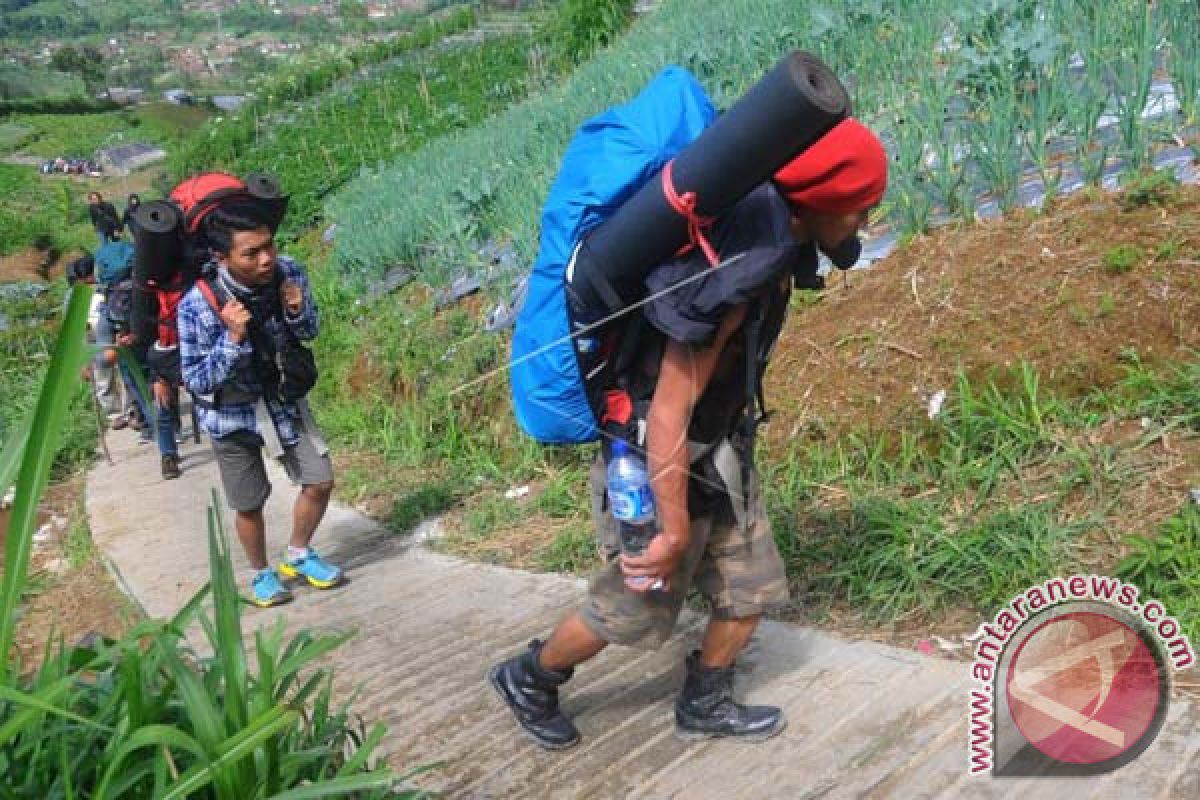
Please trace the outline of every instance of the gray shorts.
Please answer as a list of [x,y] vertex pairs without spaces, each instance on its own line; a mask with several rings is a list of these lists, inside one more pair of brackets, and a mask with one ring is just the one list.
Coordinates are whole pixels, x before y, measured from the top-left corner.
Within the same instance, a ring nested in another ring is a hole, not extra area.
[[[272,488],[266,474],[261,436],[248,431],[239,431],[220,438],[212,438],[212,444],[228,505],[236,511],[247,512],[259,510],[265,505]],[[295,425],[299,440],[296,445],[284,448],[283,454],[279,459],[292,482],[302,486],[328,483],[334,480],[331,460],[323,442],[305,427],[302,420],[296,419]]]

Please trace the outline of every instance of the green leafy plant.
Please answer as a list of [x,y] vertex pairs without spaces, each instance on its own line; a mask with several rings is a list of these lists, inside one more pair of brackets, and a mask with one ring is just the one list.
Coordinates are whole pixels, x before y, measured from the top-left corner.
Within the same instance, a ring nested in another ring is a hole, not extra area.
[[1124,541],[1129,553],[1116,567],[1116,576],[1141,588],[1143,596],[1159,599],[1172,614],[1183,621],[1185,633],[1194,641],[1200,634],[1200,523],[1200,508],[1189,504],[1163,523],[1153,536],[1128,536]]
[[558,61],[567,67],[585,62],[598,49],[607,45],[620,35],[633,17],[634,0],[565,0],[555,9],[555,16],[547,26],[543,35]]
[[1163,11],[1170,45],[1169,69],[1180,107],[1180,112],[1185,125],[1194,125],[1200,122],[1200,16],[1193,5],[1186,0],[1166,0]]
[[1122,209],[1127,211],[1151,205],[1158,206],[1166,205],[1173,201],[1178,194],[1179,182],[1173,170],[1165,169],[1163,170],[1147,170],[1133,173],[1127,177],[1124,183],[1120,199]]
[[1122,244],[1109,249],[1104,253],[1102,261],[1105,271],[1114,274],[1124,274],[1129,272],[1143,259],[1143,253],[1140,247],[1130,244]]

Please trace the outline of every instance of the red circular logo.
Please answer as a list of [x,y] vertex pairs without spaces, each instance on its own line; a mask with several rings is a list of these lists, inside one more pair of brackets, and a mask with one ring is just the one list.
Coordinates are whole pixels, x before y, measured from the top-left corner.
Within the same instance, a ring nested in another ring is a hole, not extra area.
[[1160,667],[1153,653],[1134,629],[1105,614],[1084,611],[1065,614],[1047,621],[1032,631],[1015,652],[1007,674],[1006,691],[1011,716],[1023,736],[1043,754],[1058,761],[1077,764],[1096,764],[1120,756],[1143,740],[1160,704]]

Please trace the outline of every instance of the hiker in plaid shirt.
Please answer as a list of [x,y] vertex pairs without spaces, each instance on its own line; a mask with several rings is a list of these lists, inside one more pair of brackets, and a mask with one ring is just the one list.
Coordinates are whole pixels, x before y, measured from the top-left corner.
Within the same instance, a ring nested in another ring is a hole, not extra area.
[[[215,272],[191,289],[179,305],[178,320],[183,381],[198,399],[201,423],[210,435],[227,501],[235,512],[235,527],[253,571],[250,581],[252,602],[264,607],[286,602],[292,596],[279,577],[302,578],[317,588],[331,588],[342,581],[342,570],[326,562],[309,545],[328,505],[334,483],[329,451],[312,417],[305,397],[288,402],[276,392],[280,373],[265,377],[281,348],[266,354],[257,351],[289,334],[299,341],[313,340],[319,331],[319,314],[304,271],[295,260],[277,255],[273,231],[262,209],[247,199],[218,206],[204,219],[205,235],[215,257]],[[280,460],[292,481],[302,487],[294,505],[294,525],[287,553],[277,571],[267,564],[263,507],[271,491],[261,451]]]

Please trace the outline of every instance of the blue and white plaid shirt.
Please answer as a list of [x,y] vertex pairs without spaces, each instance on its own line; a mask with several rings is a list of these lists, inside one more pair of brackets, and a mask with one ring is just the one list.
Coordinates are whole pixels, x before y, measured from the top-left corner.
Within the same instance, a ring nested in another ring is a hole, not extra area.
[[[211,396],[220,389],[235,389],[241,394],[262,395],[262,388],[253,366],[253,350],[248,338],[239,344],[232,340],[226,327],[198,287],[192,287],[181,301],[177,315],[183,382],[190,391],[198,395]],[[277,262],[285,280],[300,285],[303,293],[303,305],[300,313],[293,317],[284,312],[283,319],[298,339],[305,342],[315,339],[319,330],[319,313],[302,267],[288,256],[278,256]],[[241,430],[259,433],[255,412],[256,402],[227,404],[199,409],[200,421],[212,438],[222,438]],[[266,400],[266,404],[282,445],[291,446],[299,440],[293,422],[300,417],[295,404]],[[277,319],[266,322],[268,328],[280,324]],[[222,279],[233,280],[223,270]]]

